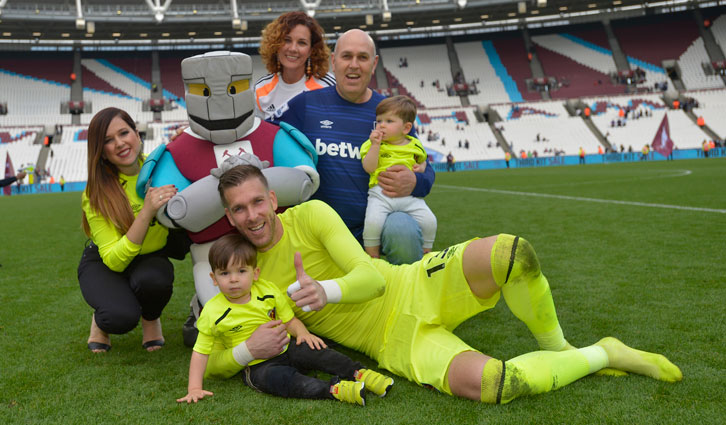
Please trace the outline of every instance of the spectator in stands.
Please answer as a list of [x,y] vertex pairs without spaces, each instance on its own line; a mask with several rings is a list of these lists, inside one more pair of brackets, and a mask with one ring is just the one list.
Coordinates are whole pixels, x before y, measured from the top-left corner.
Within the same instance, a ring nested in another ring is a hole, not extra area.
[[461,148],[462,148],[462,142],[460,139],[458,142],[458,147]]
[[[159,350],[164,344],[160,319],[161,312],[171,297],[174,274],[173,266],[167,257],[176,246],[175,232],[170,235],[169,231],[155,220],[156,213],[177,191],[173,185],[150,188],[144,200],[136,194],[136,182],[143,161],[141,140],[133,120],[125,111],[115,108],[106,108],[93,116],[88,131],[88,184],[82,196],[82,226],[91,243],[85,248],[78,269],[78,277],[83,297],[94,310],[87,347],[94,352],[108,352],[111,348],[109,334],[124,334],[135,328],[141,318],[143,348],[148,351]],[[189,245],[182,244],[181,254],[174,257],[182,259]]]
[[469,149],[470,145],[468,139],[466,139],[464,145],[465,149]]
[[259,51],[263,62],[269,73],[255,83],[256,112],[262,119],[270,120],[274,115],[284,112],[288,101],[299,93],[335,85],[335,77],[328,72],[330,51],[324,39],[324,32],[315,19],[300,11],[283,13],[266,27],[262,34]]
[[[384,96],[372,91],[368,86],[378,61],[374,42],[369,35],[358,29],[351,29],[339,37],[332,58],[332,64],[336,79],[336,86],[302,93],[289,101],[289,108],[278,118],[303,132],[316,146],[319,155],[317,169],[320,174],[320,187],[313,197],[325,201],[342,217],[346,225],[359,240],[362,235],[369,177],[361,165],[360,159],[349,153],[357,151],[370,134],[375,118],[375,108]],[[419,227],[409,215],[399,212],[389,215],[382,233],[382,252],[390,263],[409,263],[421,258],[423,243]],[[424,197],[429,193],[435,178],[433,167],[427,166],[425,173],[415,173],[403,165],[394,165],[378,176],[378,182],[388,197],[412,196]],[[334,123],[328,128],[321,127],[320,122],[324,118]]]
[[451,151],[450,151],[447,156],[446,158],[447,160],[447,172],[453,172],[455,171],[454,166],[455,160],[453,155]]
[[20,171],[14,176],[9,177],[2,179],[0,179],[0,187],[8,186],[14,182],[18,181],[18,184],[22,184],[22,179],[28,174],[24,171]]

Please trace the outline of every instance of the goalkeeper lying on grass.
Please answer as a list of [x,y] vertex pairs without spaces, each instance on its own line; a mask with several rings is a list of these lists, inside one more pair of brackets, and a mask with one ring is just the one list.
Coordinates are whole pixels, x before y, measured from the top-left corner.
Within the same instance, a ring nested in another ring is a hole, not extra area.
[[[379,366],[422,385],[430,385],[446,393],[490,403],[506,403],[518,397],[552,391],[605,368],[640,374],[672,383],[683,379],[680,369],[663,356],[630,348],[615,338],[605,338],[588,347],[576,348],[567,343],[559,324],[548,282],[542,273],[537,256],[529,241],[506,234],[471,240],[425,256],[422,260],[411,265],[395,266],[368,256],[334,211],[321,201],[310,201],[276,214],[276,196],[267,186],[264,176],[254,166],[239,166],[229,170],[220,177],[219,189],[229,221],[257,248],[261,277],[286,288],[295,302],[294,313],[311,331],[366,354],[379,362]],[[471,347],[451,332],[464,320],[495,306],[502,295],[513,314],[526,324],[542,349],[504,361],[488,356]],[[211,353],[208,374],[230,377],[256,359],[272,357],[281,351],[288,340],[279,329],[259,328],[250,338],[234,347]]]

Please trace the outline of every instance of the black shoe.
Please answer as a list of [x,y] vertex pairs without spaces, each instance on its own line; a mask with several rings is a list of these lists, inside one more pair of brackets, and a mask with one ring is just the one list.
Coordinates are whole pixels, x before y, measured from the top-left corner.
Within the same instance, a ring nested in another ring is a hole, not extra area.
[[197,339],[198,331],[195,325],[196,323],[196,318],[193,309],[190,308],[190,313],[182,328],[183,340],[184,345],[188,347],[193,348]]

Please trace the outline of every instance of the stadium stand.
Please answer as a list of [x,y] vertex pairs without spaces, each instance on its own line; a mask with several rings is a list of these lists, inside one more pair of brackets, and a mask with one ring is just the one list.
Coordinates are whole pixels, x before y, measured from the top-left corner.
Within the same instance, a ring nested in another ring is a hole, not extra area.
[[477,87],[479,93],[468,96],[470,103],[482,105],[511,101],[505,86],[505,84],[498,75],[484,47],[482,42],[467,42],[465,43],[456,43],[455,47],[461,66],[468,81],[478,80]]
[[60,114],[60,103],[64,100],[68,101],[70,94],[70,86],[58,82],[29,75],[18,74],[7,70],[4,63],[0,63],[0,87],[2,87],[2,97],[8,106],[8,114],[0,116],[0,126],[18,126],[35,125],[45,122],[70,124],[70,116]]
[[[524,43],[521,37],[522,36],[498,38],[491,41],[491,45],[500,60],[502,67],[498,72],[499,78],[506,80],[499,72],[504,71],[515,84],[514,88],[509,84],[505,83],[509,97],[509,102],[534,101],[543,99],[537,91],[527,91],[526,79],[532,78],[532,76]],[[492,57],[492,52],[490,51],[488,56]]]
[[580,117],[571,117],[560,100],[528,103],[495,105],[491,106],[500,116],[504,120],[495,124],[502,130],[502,134],[518,158],[521,150],[532,153],[536,151],[538,156],[553,156],[555,151],[568,155],[573,155],[577,154],[581,145],[588,153],[595,153],[600,142],[587,127]]
[[[492,159],[503,159],[504,152],[498,145],[495,137],[487,123],[478,123],[474,115],[474,107],[465,108],[428,110],[426,114],[426,123],[421,120],[422,125],[418,126],[420,140],[434,161],[444,161],[448,152],[452,152],[457,161]],[[429,141],[429,131],[433,139]],[[465,147],[467,140],[470,147]],[[445,145],[441,143],[445,139]]]
[[538,102],[494,105],[492,107],[500,116],[504,120],[513,120],[530,117],[555,117],[566,116],[567,112],[561,101],[542,101]]
[[726,14],[724,14],[715,19],[712,24],[711,29],[713,35],[717,43],[721,46],[722,50],[726,47]]
[[16,170],[22,168],[27,165],[34,165],[36,162],[42,145],[30,145],[22,143],[2,143],[0,146],[0,157],[4,162],[7,154],[9,154],[12,161],[13,165]]
[[724,83],[720,76],[716,75],[707,75],[704,73],[703,64],[711,62],[704,46],[704,40],[699,36],[686,50],[680,57],[678,61],[682,74],[682,80],[688,90],[693,90],[724,87]]
[[695,98],[698,102],[699,106],[693,110],[696,116],[702,116],[709,127],[718,134],[721,139],[726,139],[726,115],[724,111],[726,111],[726,89],[715,90],[692,92],[688,92],[687,96]]
[[[532,36],[532,41],[539,46],[567,57],[578,63],[598,72],[607,74],[616,72],[616,68],[610,51],[603,48],[597,48],[594,46],[586,43],[582,40],[567,34],[549,34]],[[541,49],[537,49],[539,54]]]
[[579,152],[579,148],[583,147],[587,153],[596,153],[600,143],[587,127],[580,117],[563,116],[559,117],[547,117],[541,114],[540,116],[502,122],[503,135],[512,148],[517,157],[521,157],[519,152],[524,151],[531,153],[537,152],[537,156],[553,156],[555,151],[568,155],[575,155]]
[[[593,110],[592,120],[600,131],[610,142],[618,147],[623,146],[627,152],[630,146],[634,151],[639,152],[644,145],[651,143],[664,116],[667,112],[671,138],[678,149],[697,148],[706,136],[686,114],[683,110],[667,110],[665,105],[658,95],[639,95],[588,99],[583,99]],[[618,112],[622,109],[630,109],[627,117],[620,117]],[[619,119],[623,125],[616,125]]]
[[[575,59],[539,44],[537,48],[537,54],[545,73],[549,77],[555,77],[561,85],[558,89],[551,91],[551,97],[557,99],[573,98],[598,94],[619,94],[624,92],[624,87],[612,84],[609,74],[600,72],[592,67],[584,64]],[[544,43],[551,47],[556,45],[537,36],[538,43]],[[583,61],[586,57],[584,53],[579,57]],[[562,51],[567,51],[566,46],[561,46]],[[607,62],[602,59],[602,63]],[[587,51],[582,48],[583,52]]]
[[31,146],[37,137],[38,133],[42,131],[42,128],[38,127],[5,127],[7,128],[0,127],[0,145],[8,145],[12,144],[14,146]]
[[[380,53],[385,67],[401,84],[410,93],[423,105],[427,108],[461,106],[459,96],[448,96],[446,86],[452,84],[453,80],[451,73],[451,68],[446,45],[442,44],[432,44],[434,45],[381,48]],[[408,67],[398,67],[401,58],[407,58]],[[438,87],[435,85],[438,80]]]
[[[447,87],[453,83],[451,57],[455,54],[468,83],[475,82],[479,93],[468,95],[469,103],[485,110],[488,105],[504,120],[495,124],[518,157],[520,151],[537,151],[540,157],[556,151],[575,156],[581,146],[589,153],[596,153],[600,143],[579,115],[572,118],[564,106],[567,99],[580,99],[591,108],[594,126],[615,145],[639,151],[644,143],[650,143],[664,115],[668,115],[672,138],[678,148],[698,148],[706,135],[685,111],[668,109],[659,94],[643,94],[652,90],[655,82],[668,82],[671,95],[675,87],[663,70],[664,61],[677,60],[686,91],[679,94],[699,101],[693,113],[704,118],[708,126],[722,138],[726,136],[726,120],[722,119],[726,103],[726,90],[721,76],[708,74],[709,56],[693,16],[689,13],[612,20],[612,28],[633,69],[640,68],[647,74],[639,95],[624,95],[625,86],[613,84],[610,74],[617,72],[607,35],[600,22],[531,29],[533,47],[546,77],[555,77],[561,84],[549,93],[553,101],[542,101],[541,93],[526,89],[532,73],[522,30],[485,35],[475,34],[452,38],[454,53],[439,38],[400,40],[379,44],[382,63],[378,68],[386,77],[372,80],[371,87],[387,95],[404,94],[414,98],[419,107],[420,138],[434,160],[443,161],[450,150],[458,161],[502,158],[504,153],[488,123],[476,121],[475,106],[461,106],[459,96],[448,96]],[[161,113],[161,122],[154,122],[154,113],[143,111],[143,103],[151,96],[152,54],[147,50],[134,51],[85,51],[81,52],[83,99],[92,104],[92,113],[80,114],[80,126],[71,126],[71,115],[60,113],[60,104],[69,101],[73,60],[70,52],[9,52],[0,58],[0,102],[8,104],[8,115],[0,115],[0,154],[10,151],[15,165],[37,162],[40,150],[38,134],[44,131],[38,124],[62,124],[64,132],[53,141],[53,154],[45,164],[57,178],[62,173],[67,181],[85,180],[87,126],[95,112],[109,106],[124,108],[138,123],[149,124],[144,146],[146,154],[165,141],[187,119],[180,61],[203,51],[177,50],[159,51],[159,68],[164,98],[176,108]],[[726,15],[711,14],[709,27],[720,47],[726,46]],[[267,73],[259,55],[251,54],[253,65],[252,83]],[[610,126],[619,119],[620,110],[630,110],[623,127]],[[428,131],[440,137],[428,141]]]

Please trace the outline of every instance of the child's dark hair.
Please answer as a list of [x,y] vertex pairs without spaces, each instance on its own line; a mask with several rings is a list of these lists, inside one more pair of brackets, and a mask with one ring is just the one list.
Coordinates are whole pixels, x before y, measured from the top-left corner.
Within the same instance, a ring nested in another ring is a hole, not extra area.
[[210,249],[208,258],[212,271],[226,269],[230,261],[234,264],[242,264],[253,267],[257,267],[257,252],[255,247],[246,239],[242,235],[238,234],[227,234],[215,241]]
[[376,115],[381,115],[390,112],[401,118],[404,123],[415,122],[417,110],[416,105],[411,98],[403,95],[397,95],[385,99],[380,102],[376,108]]

